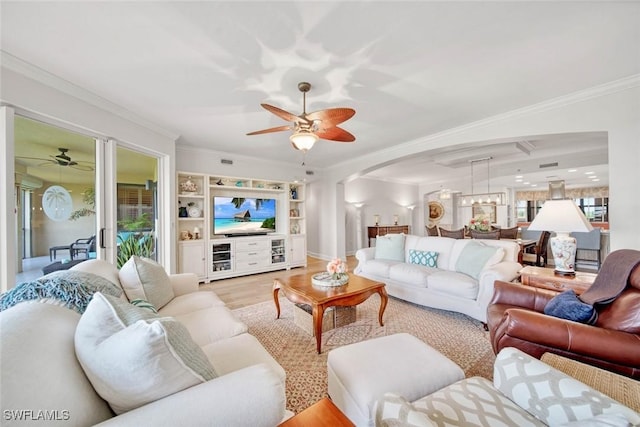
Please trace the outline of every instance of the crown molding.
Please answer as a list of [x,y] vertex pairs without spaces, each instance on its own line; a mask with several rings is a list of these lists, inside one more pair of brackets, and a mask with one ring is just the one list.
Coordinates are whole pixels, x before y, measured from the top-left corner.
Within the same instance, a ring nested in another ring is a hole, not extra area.
[[0,50],[0,63],[2,67],[20,74],[26,77],[99,108],[154,132],[177,141],[180,135],[169,131],[150,121],[98,95],[75,84],[59,77],[45,70],[27,62],[3,50]]

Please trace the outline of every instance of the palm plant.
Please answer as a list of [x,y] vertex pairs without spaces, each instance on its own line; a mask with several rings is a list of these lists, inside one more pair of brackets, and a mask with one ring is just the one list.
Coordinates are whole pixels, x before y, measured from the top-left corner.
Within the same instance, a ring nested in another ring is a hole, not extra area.
[[135,255],[148,258],[152,257],[155,247],[153,234],[141,230],[151,227],[151,220],[148,213],[144,213],[135,218],[129,218],[118,221],[120,226],[129,232],[125,238],[118,234],[117,268],[119,269],[129,260],[131,256]]

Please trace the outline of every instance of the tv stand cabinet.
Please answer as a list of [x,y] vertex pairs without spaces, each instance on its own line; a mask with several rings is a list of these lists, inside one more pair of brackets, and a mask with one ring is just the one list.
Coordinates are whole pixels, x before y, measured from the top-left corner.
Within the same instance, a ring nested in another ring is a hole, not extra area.
[[[250,178],[239,178],[188,172],[177,172],[177,236],[178,244],[177,271],[181,273],[190,272],[196,274],[201,282],[206,282],[240,276],[297,267],[307,267],[306,248],[305,184],[295,182],[291,183]],[[276,215],[276,232],[264,235],[232,236],[215,235],[213,219],[213,201],[216,196],[275,199],[277,204]]]

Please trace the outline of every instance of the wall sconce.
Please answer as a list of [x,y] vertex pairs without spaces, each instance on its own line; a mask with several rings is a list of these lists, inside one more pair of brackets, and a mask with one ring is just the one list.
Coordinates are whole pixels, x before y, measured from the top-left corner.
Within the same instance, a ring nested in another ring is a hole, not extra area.
[[380,215],[376,214],[375,216],[374,214],[374,221],[376,226],[378,226],[380,221]]
[[399,218],[397,214],[393,216],[394,224],[394,225],[398,225],[398,220]]

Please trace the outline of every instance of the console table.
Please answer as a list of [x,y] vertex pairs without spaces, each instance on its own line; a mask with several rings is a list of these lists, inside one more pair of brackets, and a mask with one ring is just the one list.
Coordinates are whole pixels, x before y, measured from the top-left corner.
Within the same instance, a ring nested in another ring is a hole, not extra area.
[[368,226],[368,246],[371,247],[371,239],[377,236],[383,236],[387,234],[401,234],[399,233],[409,234],[409,225],[389,225],[385,226]]

